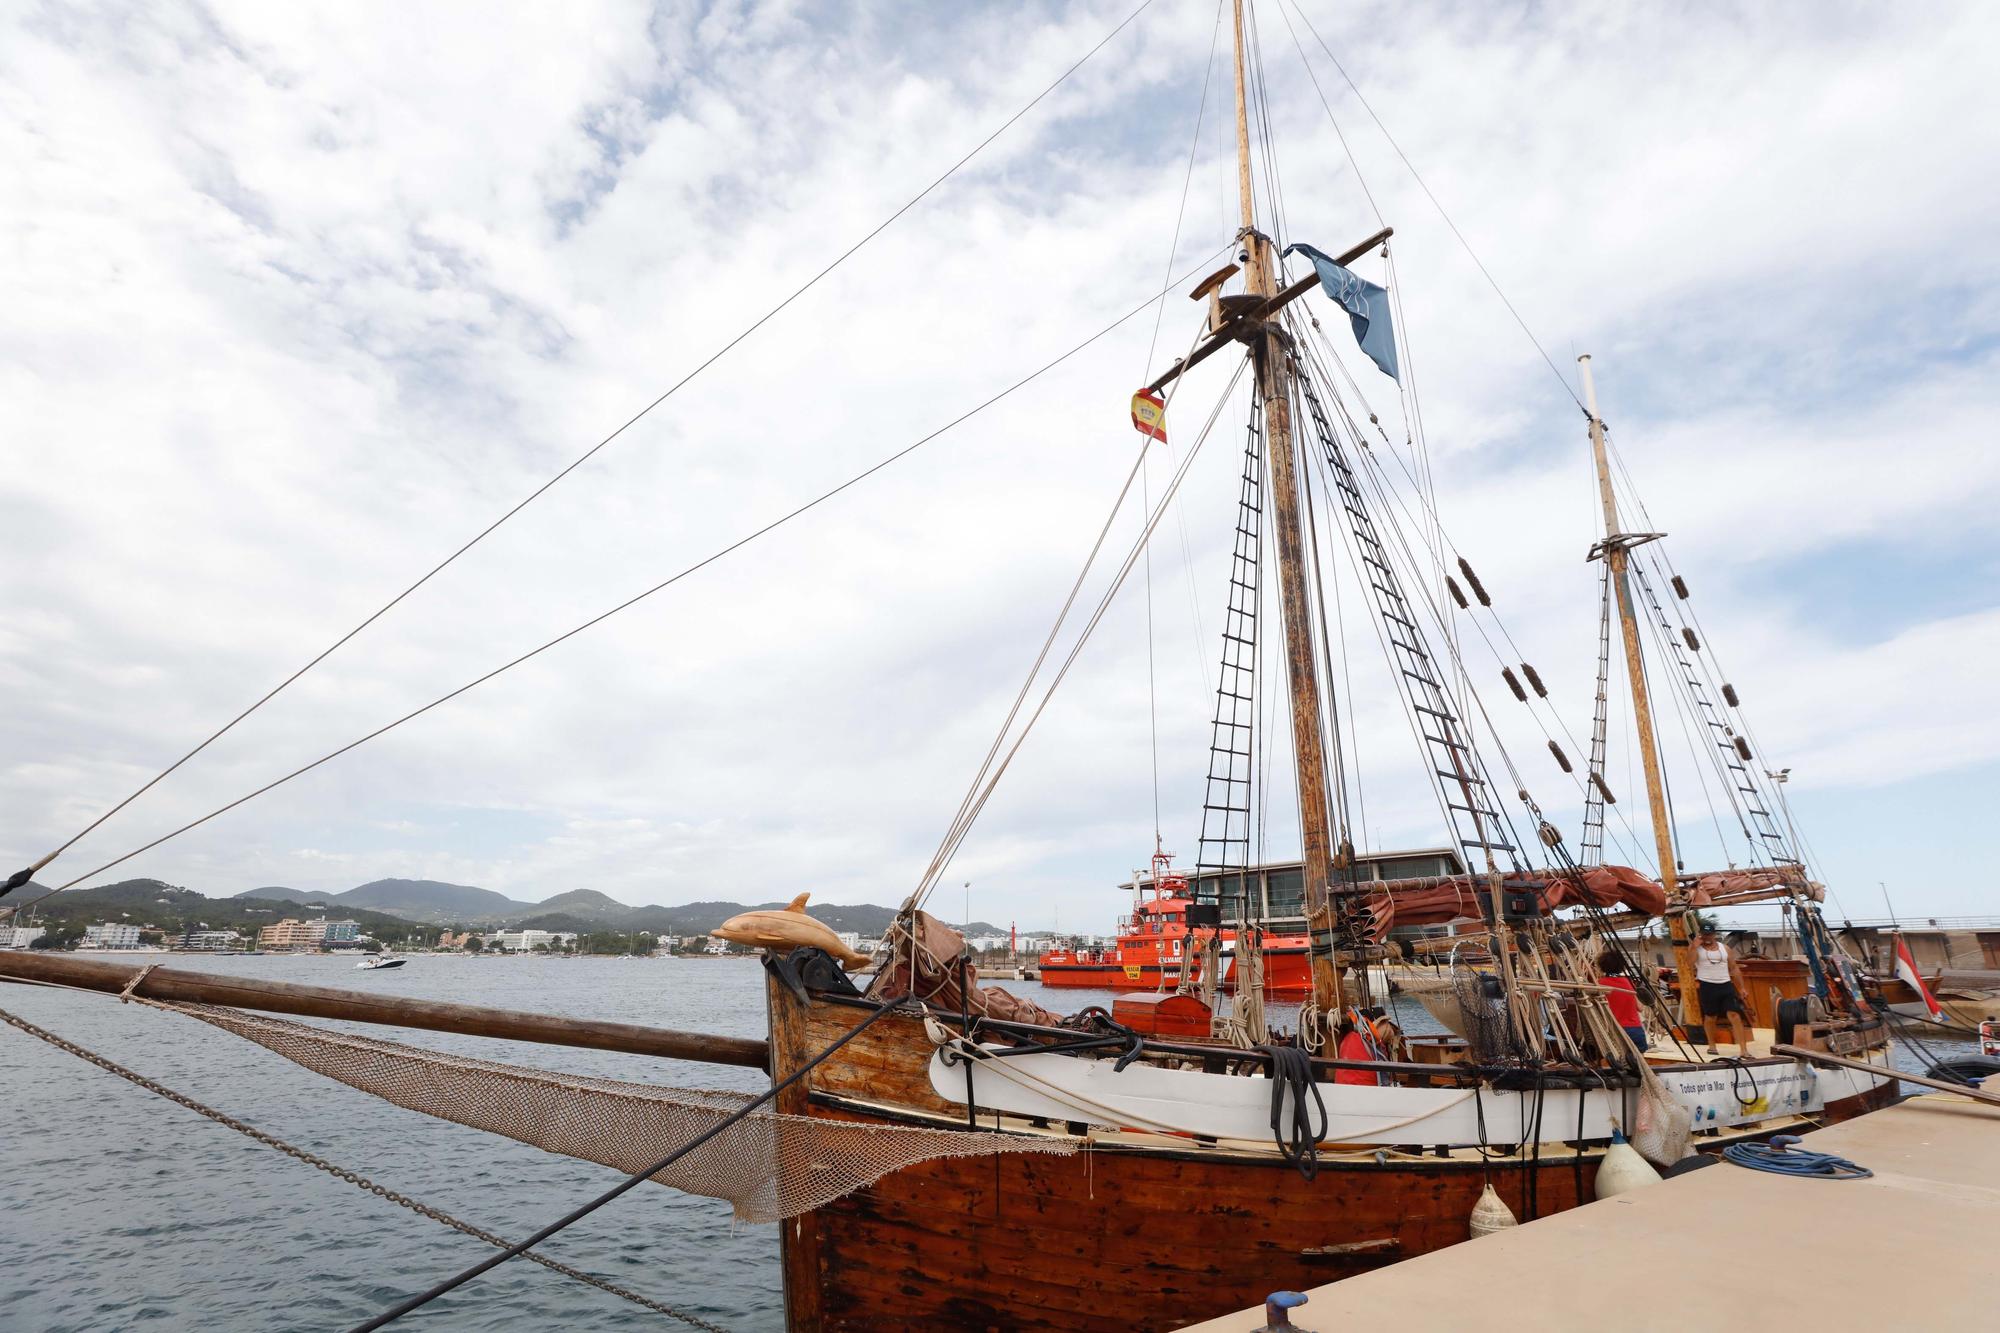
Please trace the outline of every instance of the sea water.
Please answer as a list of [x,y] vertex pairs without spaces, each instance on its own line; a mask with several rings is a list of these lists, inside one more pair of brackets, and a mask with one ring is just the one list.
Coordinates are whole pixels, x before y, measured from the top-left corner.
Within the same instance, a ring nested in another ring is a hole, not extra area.
[[[92,1330],[344,1330],[491,1253],[490,1247],[338,1180],[1,1024],[0,1028],[0,1331],[58,1333]],[[0,1007],[310,1152],[511,1240],[529,1233],[618,1182],[620,1173],[390,1106],[207,1025],[98,994],[0,985]],[[360,973],[343,957],[143,957],[201,970],[732,1035],[764,1035],[763,971],[753,959],[585,959],[413,956],[403,969]],[[734,1224],[728,1203],[643,1186],[542,1245],[550,1256],[740,1333],[776,1333],[784,1323],[775,1226]],[[481,1331],[606,1330],[680,1325],[531,1263],[512,1260],[405,1318],[399,1327]],[[556,1070],[668,1085],[758,1091],[768,1084],[758,1071],[470,1037],[354,1028],[427,1047]],[[1112,1002],[1110,994],[1001,982],[1060,1011]],[[1397,1014],[1413,1033],[1438,1030],[1418,1005],[1402,1001]],[[1964,1052],[1964,1043],[1930,1042],[1938,1056]],[[1290,1023],[1296,1007],[1271,1005],[1272,1021]],[[1905,1052],[1904,1068],[1922,1069],[1925,1059]]]

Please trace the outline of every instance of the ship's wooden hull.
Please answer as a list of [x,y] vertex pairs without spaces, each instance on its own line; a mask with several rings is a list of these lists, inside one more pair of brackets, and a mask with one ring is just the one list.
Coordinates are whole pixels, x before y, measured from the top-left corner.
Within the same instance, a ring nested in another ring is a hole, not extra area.
[[[1401,1163],[1327,1165],[1311,1183],[1283,1163],[1202,1154],[1101,1149],[1069,1158],[1005,1157],[934,1162],[902,1171],[786,1226],[811,1233],[804,1263],[788,1263],[788,1281],[817,1288],[818,1322],[793,1318],[794,1332],[921,1327],[997,1330],[1166,1330],[1260,1303],[1270,1291],[1313,1286],[1463,1240],[1485,1176],[1476,1163],[1416,1171]],[[1507,1165],[1493,1171],[1494,1185],[1520,1217],[1529,1215],[1531,1178],[1541,1213],[1563,1210],[1590,1196],[1596,1159],[1571,1160]]]
[[[1154,1139],[1104,1144],[1066,1159],[1020,1154],[930,1162],[894,1173],[870,1187],[782,1224],[789,1325],[793,1333],[914,1327],[992,1330],[1167,1330],[1259,1303],[1270,1291],[1313,1286],[1466,1240],[1472,1209],[1488,1180],[1521,1220],[1566,1209],[1591,1198],[1598,1156],[1560,1148],[1541,1156],[1424,1158],[1401,1152],[1325,1160],[1311,1182],[1270,1154],[1226,1151]],[[926,1072],[931,1048],[916,1020],[893,1015],[876,1024],[810,1075],[810,1093],[787,1096],[784,1110],[827,1118],[881,1123],[963,1121],[965,1108],[936,1096]],[[773,1072],[801,1064],[854,1026],[868,1010],[824,1001],[803,1007],[787,993],[773,991]],[[1844,1118],[1873,1106],[1829,1107],[1828,1119]]]

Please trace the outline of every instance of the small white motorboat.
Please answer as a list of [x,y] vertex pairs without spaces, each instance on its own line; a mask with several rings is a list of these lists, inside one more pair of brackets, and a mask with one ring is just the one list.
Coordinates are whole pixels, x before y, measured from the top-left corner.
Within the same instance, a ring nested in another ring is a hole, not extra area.
[[399,968],[405,965],[406,959],[383,954],[364,957],[356,966],[356,970],[381,970]]

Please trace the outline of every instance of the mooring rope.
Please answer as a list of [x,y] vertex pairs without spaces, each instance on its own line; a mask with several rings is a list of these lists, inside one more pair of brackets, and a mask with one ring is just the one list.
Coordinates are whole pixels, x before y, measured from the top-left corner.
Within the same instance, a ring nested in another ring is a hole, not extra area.
[[[513,1249],[512,1241],[401,1193],[204,1104],[0,1008],[0,1021],[161,1097],[343,1181],[457,1231],[504,1250]],[[716,1333],[728,1333],[720,1326],[533,1251],[523,1249],[520,1255],[556,1272],[696,1328]],[[150,968],[137,973],[121,997],[160,1008],[173,1008],[130,993]]]

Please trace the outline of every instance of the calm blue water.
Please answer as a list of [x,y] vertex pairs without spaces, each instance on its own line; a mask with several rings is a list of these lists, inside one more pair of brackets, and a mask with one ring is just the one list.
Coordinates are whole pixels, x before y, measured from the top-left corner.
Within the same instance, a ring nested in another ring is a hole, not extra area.
[[[342,1330],[492,1252],[489,1247],[345,1184],[2,1025],[0,1032],[0,1329],[60,1333],[100,1330]],[[619,1173],[392,1107],[203,1024],[95,995],[0,984],[0,1006],[192,1097],[404,1193],[510,1238],[524,1235],[617,1182]],[[171,959],[204,970],[738,1035],[764,1035],[763,973],[754,960],[491,959],[428,956],[390,973],[357,973],[348,959],[299,957]],[[554,1257],[742,1333],[783,1328],[775,1227],[734,1225],[728,1204],[645,1186],[572,1227],[543,1247]],[[399,1326],[445,1330],[607,1330],[682,1326],[529,1263],[514,1260],[408,1317]],[[366,1030],[438,1049],[560,1070],[676,1085],[762,1090],[762,1073],[630,1056],[379,1028]],[[1005,983],[1062,1011],[1111,1000],[1108,994]],[[1411,1031],[1435,1030],[1414,1002],[1397,1006]],[[1291,1011],[1272,1005],[1273,1021],[1291,1023]],[[1926,1061],[1906,1052],[1904,1067],[1920,1070]],[[1938,1041],[1938,1055],[1965,1046]]]
[[[491,1248],[350,1186],[3,1025],[0,1029],[0,1256],[0,1327],[9,1330],[342,1330],[492,1252]],[[522,1236],[617,1182],[621,1173],[401,1110],[205,1025],[101,996],[0,985],[0,1007],[384,1185],[508,1237]],[[245,957],[171,961],[205,970],[740,1035],[764,1035],[762,971],[753,960],[476,959],[433,956],[392,972],[360,973],[341,958]],[[775,1227],[734,1225],[728,1204],[643,1186],[551,1240],[551,1256],[744,1333],[783,1327]],[[514,1260],[407,1318],[398,1327],[468,1330],[597,1330],[683,1326],[532,1264]],[[377,1030],[373,1033],[488,1058],[638,1081],[757,1090],[768,1084],[754,1071],[431,1033]]]

